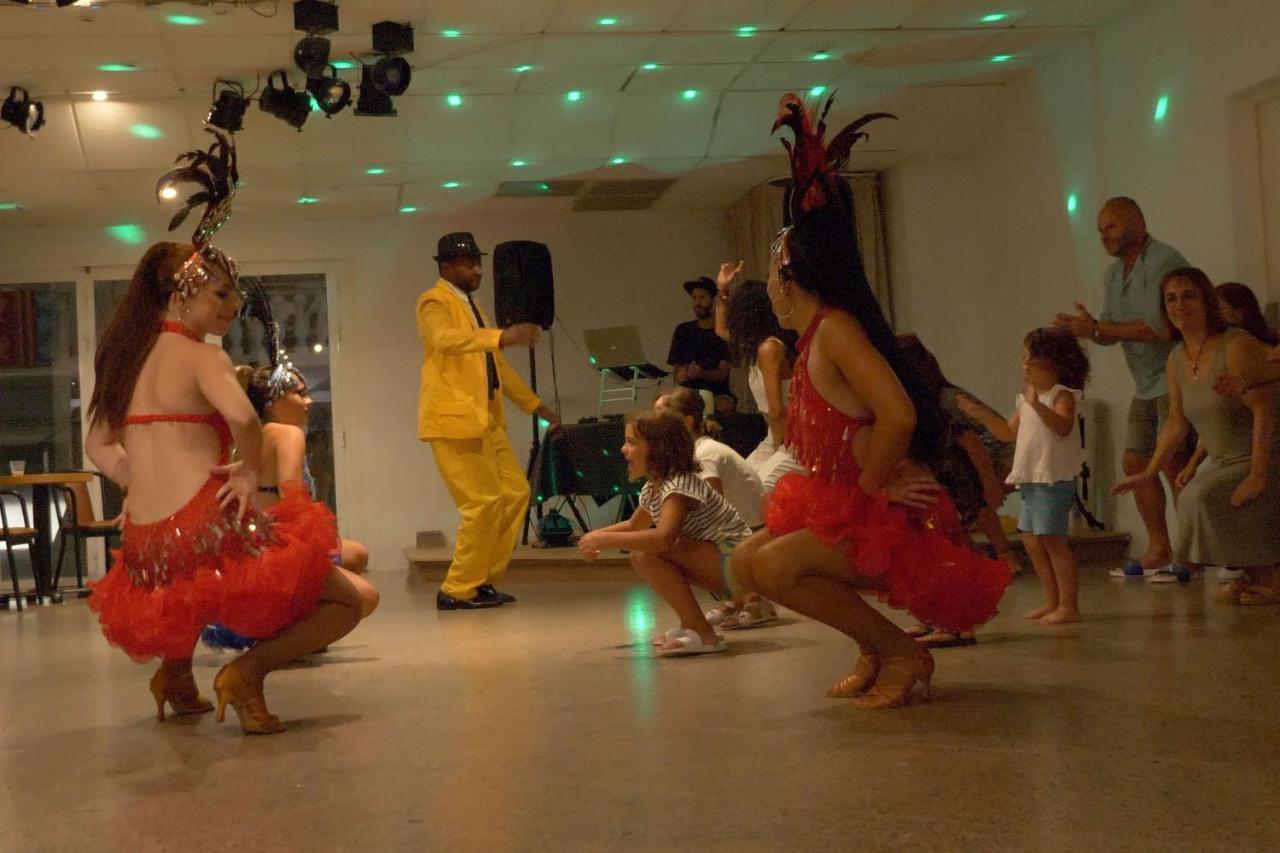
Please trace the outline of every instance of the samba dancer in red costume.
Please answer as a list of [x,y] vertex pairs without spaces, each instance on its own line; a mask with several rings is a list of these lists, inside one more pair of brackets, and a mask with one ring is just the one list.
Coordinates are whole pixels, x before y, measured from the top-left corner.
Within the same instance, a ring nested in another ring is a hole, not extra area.
[[857,707],[869,709],[903,706],[919,681],[927,692],[934,665],[928,652],[862,598],[868,592],[930,624],[958,634],[991,618],[1010,579],[1009,567],[970,550],[953,504],[926,470],[945,434],[941,412],[901,363],[893,335],[868,285],[855,242],[850,194],[839,173],[870,115],[852,124],[824,146],[824,123],[814,126],[800,99],[791,94],[782,99],[776,128],[786,125],[796,133],[796,145],[787,144],[793,174],[786,201],[790,224],[776,243],[767,291],[782,325],[801,332],[788,411],[787,444],[812,476],[786,475],[768,500],[765,529],[737,546],[732,569],[745,587],[840,630],[858,643],[861,653],[853,673],[835,684],[827,695],[853,698]]
[[344,636],[361,620],[361,599],[346,573],[330,560],[338,539],[333,516],[299,485],[266,513],[253,509],[261,461],[262,428],[224,350],[203,342],[206,335],[225,335],[242,304],[235,264],[209,241],[228,217],[237,178],[233,142],[212,130],[218,138],[209,151],[185,154],[188,164],[163,176],[158,188],[193,181],[201,186],[169,224],[172,231],[195,206],[207,205],[191,244],[157,243],[145,253],[95,355],[96,380],[85,451],[103,473],[127,490],[122,548],[113,571],[94,587],[90,601],[107,639],[137,661],[163,659],[150,684],[160,721],[167,702],[176,714],[198,714],[214,709],[198,692],[191,670],[192,650],[204,624],[217,623],[262,642],[219,671],[214,681],[220,722],[231,703],[246,733],[275,733],[285,729],[263,702],[263,681],[269,673]]

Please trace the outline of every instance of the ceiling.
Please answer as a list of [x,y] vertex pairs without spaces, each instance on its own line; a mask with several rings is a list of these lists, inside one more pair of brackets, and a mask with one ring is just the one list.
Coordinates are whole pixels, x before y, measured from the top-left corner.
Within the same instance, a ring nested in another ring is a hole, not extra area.
[[[244,187],[237,201],[238,217],[315,219],[394,215],[405,206],[426,214],[478,203],[527,211],[570,208],[567,199],[492,199],[500,182],[509,180],[679,178],[656,204],[666,208],[724,207],[782,168],[779,144],[768,132],[780,95],[790,90],[836,92],[836,123],[873,108],[896,112],[902,121],[878,123],[853,160],[854,168],[881,169],[915,152],[966,148],[1000,105],[1004,86],[1038,60],[1138,5],[1137,0],[358,0],[339,2],[341,30],[331,35],[334,58],[369,53],[372,23],[385,19],[412,23],[416,37],[411,87],[396,102],[398,118],[311,115],[300,133],[252,105],[237,139]],[[283,66],[296,86],[303,82],[290,57],[296,40],[290,1],[243,3],[105,2],[57,9],[47,0],[26,7],[0,0],[0,86],[22,85],[45,104],[47,125],[30,140],[6,125],[0,128],[0,228],[69,224],[164,223],[151,188],[179,151],[208,144],[201,130],[215,79],[228,76],[254,87],[259,76]],[[99,70],[110,62],[133,67],[128,73]],[[340,72],[356,88],[359,68]],[[90,98],[97,89],[109,93],[105,103]]]

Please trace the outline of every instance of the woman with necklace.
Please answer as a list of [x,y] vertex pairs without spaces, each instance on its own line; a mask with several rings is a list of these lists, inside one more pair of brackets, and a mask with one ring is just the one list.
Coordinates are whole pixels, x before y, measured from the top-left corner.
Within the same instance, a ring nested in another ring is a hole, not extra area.
[[1276,402],[1270,387],[1255,388],[1234,400],[1214,392],[1214,379],[1226,372],[1249,380],[1261,373],[1267,347],[1246,331],[1229,328],[1219,312],[1210,280],[1199,268],[1181,268],[1167,274],[1161,284],[1162,310],[1178,343],[1170,355],[1167,368],[1170,393],[1170,414],[1147,469],[1116,484],[1113,494],[1132,490],[1137,483],[1156,476],[1160,463],[1194,427],[1207,454],[1204,464],[1193,461],[1178,479],[1187,483],[1177,506],[1179,535],[1175,553],[1177,561],[1197,567],[1215,565],[1244,569],[1244,579],[1235,585],[1231,595],[1241,604],[1280,603],[1280,525],[1275,524],[1280,502],[1280,439],[1276,431]]

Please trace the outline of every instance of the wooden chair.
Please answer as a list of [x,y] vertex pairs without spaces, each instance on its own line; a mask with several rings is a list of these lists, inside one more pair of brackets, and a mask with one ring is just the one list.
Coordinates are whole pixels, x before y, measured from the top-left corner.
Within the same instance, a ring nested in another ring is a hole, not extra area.
[[[5,544],[13,591],[12,596],[4,596],[5,602],[9,609],[24,610],[24,596],[20,588],[14,551],[15,547],[25,545],[29,549],[36,539],[37,531],[31,524],[26,502],[22,495],[15,491],[5,490],[0,492],[0,541]],[[10,524],[6,498],[14,498],[20,506],[22,525]]]
[[85,545],[90,538],[102,538],[107,546],[108,570],[110,566],[110,551],[113,537],[118,537],[120,533],[113,520],[102,520],[97,517],[86,482],[56,485],[59,507],[59,533],[60,545],[52,581],[50,594],[57,600],[63,591],[58,588],[69,539],[71,543],[76,567],[76,587],[67,592],[74,592],[82,598],[90,594],[85,584]]

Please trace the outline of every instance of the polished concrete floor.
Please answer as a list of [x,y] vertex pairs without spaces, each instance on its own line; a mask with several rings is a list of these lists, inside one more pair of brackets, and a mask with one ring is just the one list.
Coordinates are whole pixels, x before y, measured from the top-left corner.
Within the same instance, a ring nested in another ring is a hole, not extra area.
[[[268,680],[269,702],[291,727],[277,737],[248,738],[209,715],[157,724],[145,683],[150,672],[106,645],[83,601],[0,616],[0,776],[0,851],[654,850],[1260,850],[1280,848],[1280,678],[1280,608],[1237,609],[1210,603],[1206,580],[1169,588],[1113,581],[1091,569],[1084,584],[1082,624],[1047,630],[1017,618],[1037,596],[1034,579],[1020,578],[976,647],[939,651],[934,703],[898,711],[860,712],[822,693],[853,661],[851,643],[819,624],[792,615],[779,626],[733,635],[730,654],[696,659],[653,659],[645,639],[671,621],[663,606],[624,573],[516,572],[507,586],[521,602],[497,611],[440,614],[430,583],[389,569],[371,575],[384,591],[382,608],[343,643]],[[206,692],[223,657],[201,650],[195,671]]]

